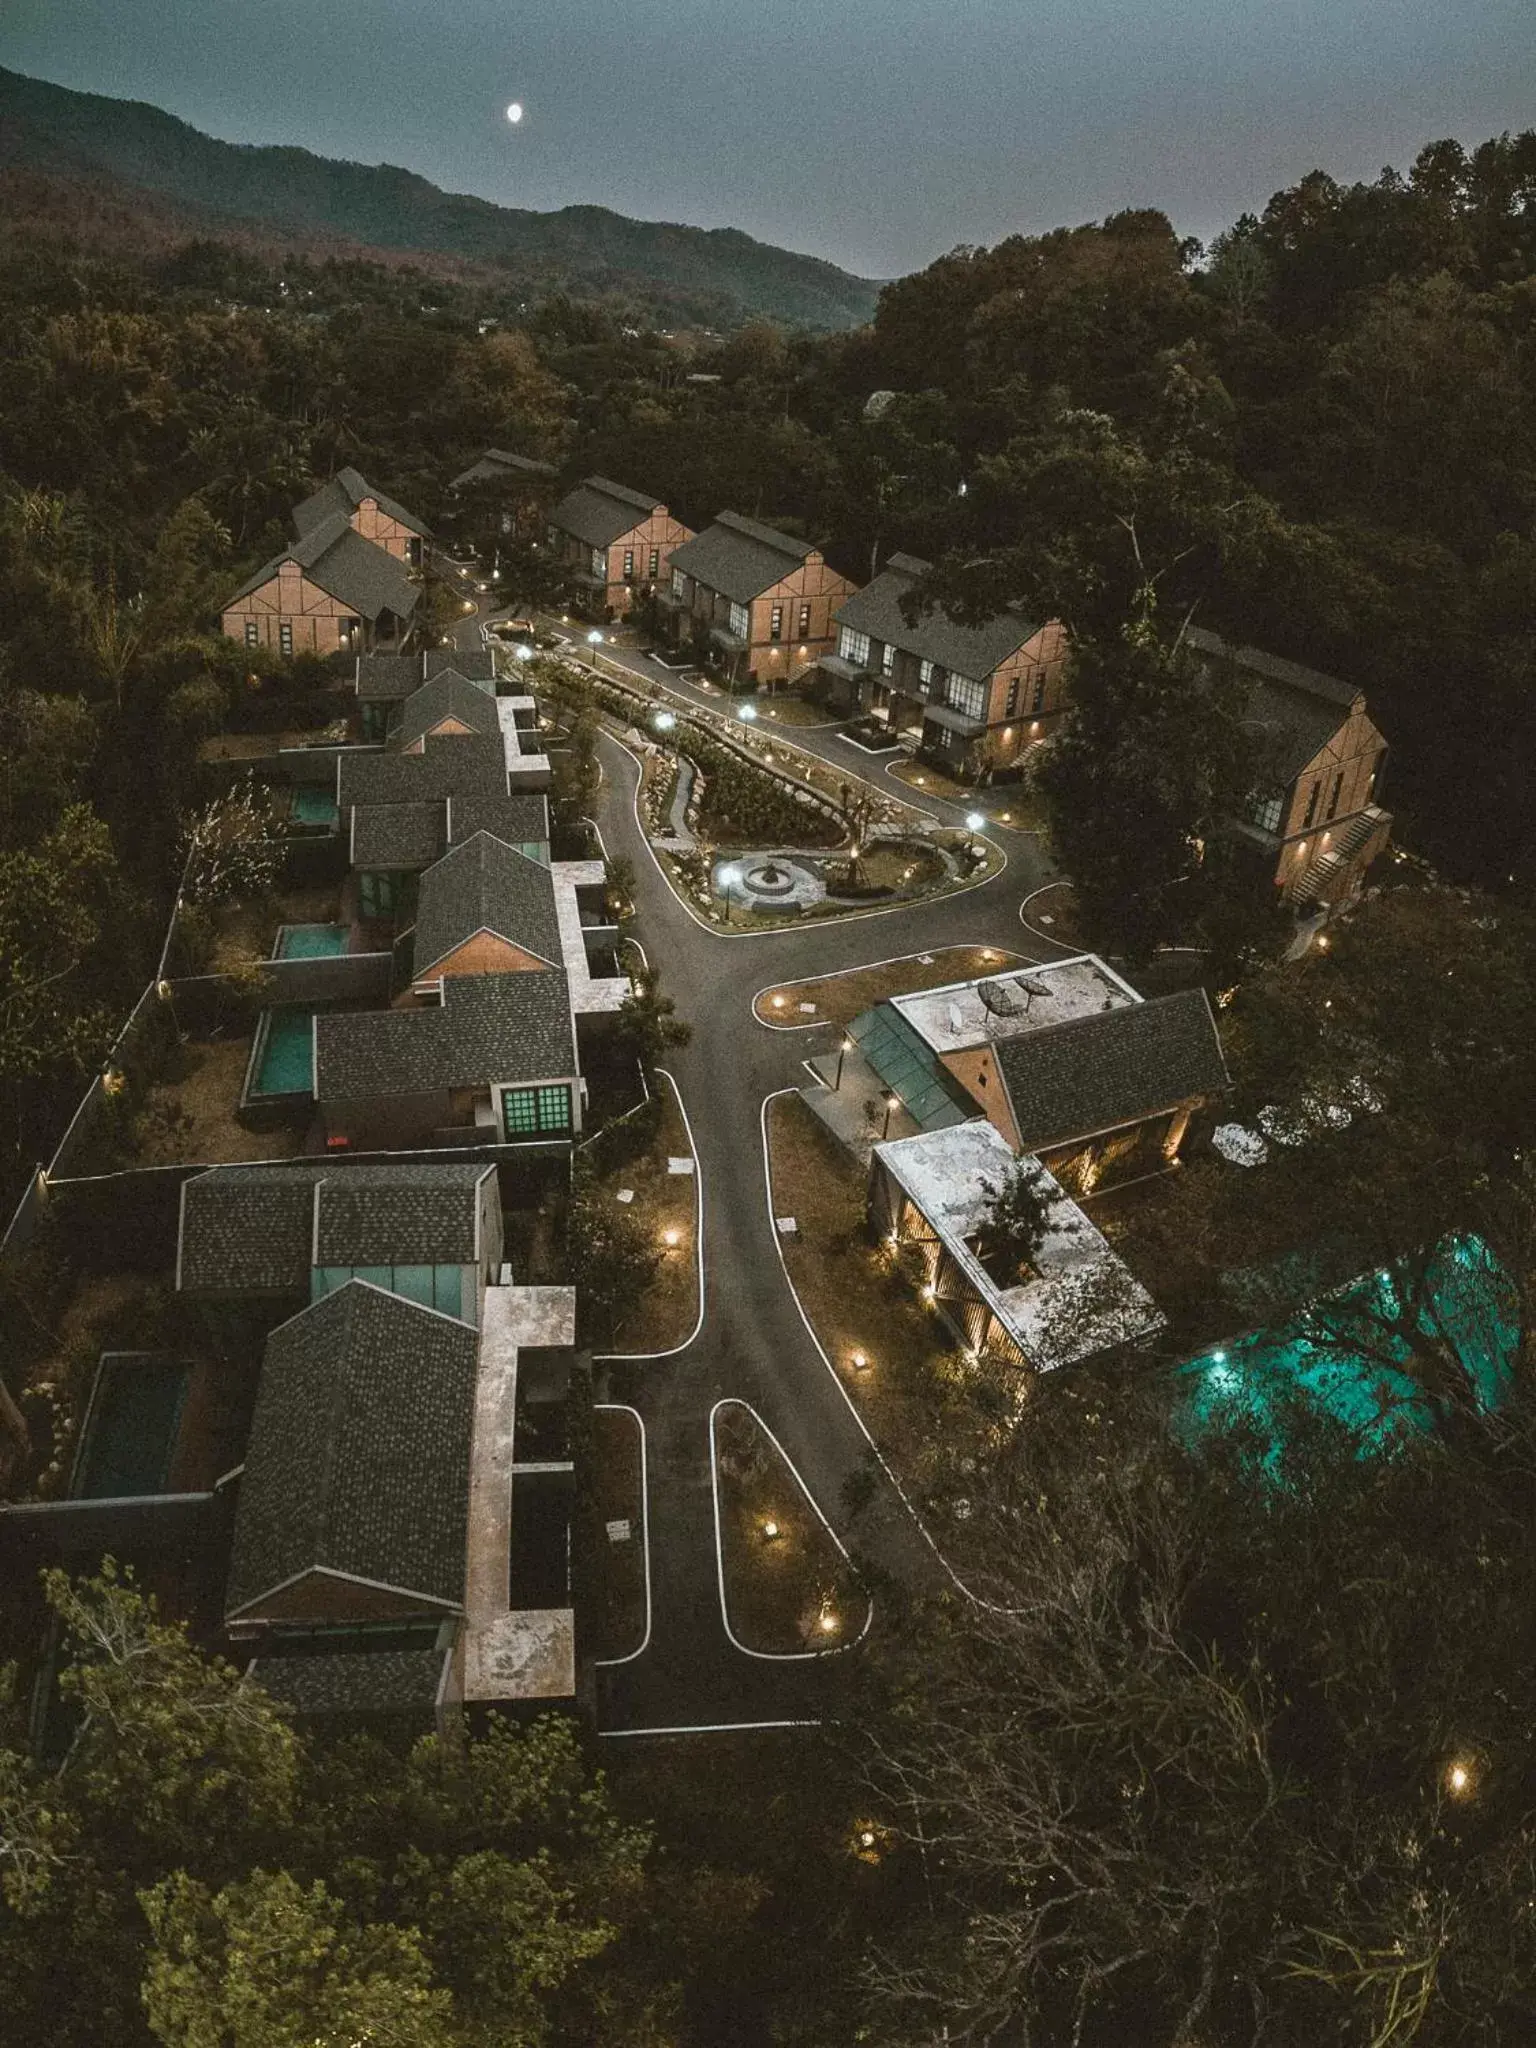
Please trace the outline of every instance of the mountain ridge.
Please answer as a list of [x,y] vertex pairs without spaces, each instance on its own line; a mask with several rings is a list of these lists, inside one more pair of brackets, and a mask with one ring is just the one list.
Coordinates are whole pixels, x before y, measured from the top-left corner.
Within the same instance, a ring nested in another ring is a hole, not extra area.
[[206,215],[273,229],[334,238],[399,255],[413,252],[487,265],[539,295],[563,290],[573,297],[645,300],[655,294],[664,308],[691,299],[719,325],[760,317],[824,331],[860,325],[871,316],[880,285],[822,260],[759,242],[739,229],[640,221],[592,203],[541,212],[445,191],[406,167],[327,158],[297,146],[221,142],[149,102],[86,94],[0,67],[0,166],[69,179],[103,175]]

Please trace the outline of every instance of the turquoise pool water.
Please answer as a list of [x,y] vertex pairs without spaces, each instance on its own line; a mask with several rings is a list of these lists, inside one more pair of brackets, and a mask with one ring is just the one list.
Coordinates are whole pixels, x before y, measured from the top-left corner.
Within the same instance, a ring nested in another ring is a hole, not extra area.
[[1465,1233],[1443,1239],[1423,1267],[1405,1262],[1367,1274],[1311,1304],[1277,1329],[1255,1332],[1213,1349],[1177,1368],[1182,1387],[1175,1427],[1187,1443],[1241,1428],[1267,1446],[1260,1455],[1265,1466],[1279,1463],[1287,1416],[1306,1408],[1340,1423],[1357,1438],[1361,1457],[1379,1454],[1406,1434],[1429,1432],[1435,1415],[1414,1372],[1416,1361],[1447,1361],[1467,1375],[1477,1406],[1488,1412],[1498,1407],[1507,1387],[1520,1340],[1518,1300],[1508,1275],[1481,1237]]
[[265,1011],[259,1028],[262,1032],[261,1051],[250,1093],[257,1097],[304,1094],[313,1092],[313,1045],[312,1012],[306,1007],[287,1006]]
[[73,1496],[91,1499],[145,1496],[162,1491],[168,1478],[190,1375],[187,1366],[171,1360],[125,1354],[104,1359],[90,1410]]
[[320,786],[306,785],[296,787],[293,791],[290,804],[290,816],[296,823],[313,826],[335,826],[338,822],[338,805],[334,791]]
[[275,958],[318,957],[340,955],[348,950],[349,930],[347,925],[316,923],[281,925],[278,935]]

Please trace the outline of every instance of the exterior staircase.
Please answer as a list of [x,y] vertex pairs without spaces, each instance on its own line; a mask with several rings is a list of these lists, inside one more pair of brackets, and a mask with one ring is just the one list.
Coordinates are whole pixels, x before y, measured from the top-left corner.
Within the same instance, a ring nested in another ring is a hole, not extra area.
[[1292,890],[1292,905],[1299,914],[1319,907],[1336,907],[1345,880],[1374,840],[1384,845],[1391,821],[1390,814],[1376,805],[1368,805],[1333,829],[1328,849],[1315,855]]

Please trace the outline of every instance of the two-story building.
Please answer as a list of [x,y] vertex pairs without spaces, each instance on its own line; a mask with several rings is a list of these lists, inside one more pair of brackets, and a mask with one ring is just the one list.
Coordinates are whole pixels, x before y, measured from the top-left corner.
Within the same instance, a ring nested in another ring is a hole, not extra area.
[[949,770],[975,776],[1012,766],[1029,747],[1045,737],[1067,704],[1065,632],[1058,622],[1038,623],[1011,606],[979,626],[964,626],[936,606],[909,624],[901,605],[932,565],[914,556],[896,553],[873,582],[844,601],[836,610],[837,646],[817,663],[833,702],[884,723],[892,736],[915,733],[923,750]]
[[658,595],[678,644],[702,643],[708,658],[722,666],[734,685],[749,683],[771,691],[813,667],[833,646],[835,611],[854,595],[855,586],[828,565],[819,549],[757,521],[725,511],[708,528],[673,551],[669,585]]
[[667,577],[672,550],[692,537],[692,530],[673,518],[664,502],[597,475],[586,478],[556,504],[548,515],[547,538],[552,558],[572,591],[573,601],[591,615],[611,619],[627,616],[637,595],[654,589]]
[[1258,849],[1286,903],[1300,916],[1327,914],[1347,904],[1360,890],[1367,868],[1389,843],[1392,818],[1378,803],[1386,757],[1386,740],[1368,714],[1364,693],[1349,683],[1257,649],[1233,645],[1211,631],[1192,627],[1185,636],[1202,664],[1234,670],[1247,693],[1245,725],[1258,746],[1262,777],[1237,828]]
[[342,513],[337,512],[315,524],[255,572],[224,605],[221,624],[225,635],[252,649],[265,648],[286,655],[310,653],[322,656],[400,647],[407,635],[419,595],[400,558],[358,532]]
[[404,506],[375,489],[355,468],[345,467],[293,509],[293,526],[300,539],[338,516],[344,519],[353,531],[409,567],[420,568],[423,549],[431,537],[430,529]]

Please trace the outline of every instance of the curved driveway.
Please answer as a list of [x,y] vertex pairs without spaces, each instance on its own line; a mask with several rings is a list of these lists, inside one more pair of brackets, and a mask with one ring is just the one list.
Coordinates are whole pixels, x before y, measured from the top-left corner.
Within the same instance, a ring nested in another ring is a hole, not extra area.
[[[672,895],[635,817],[636,762],[626,748],[604,733],[599,818],[609,851],[629,856],[636,872],[636,928],[694,1038],[668,1059],[690,1116],[703,1180],[704,1315],[697,1337],[671,1357],[599,1360],[600,1397],[630,1402],[644,1417],[648,1441],[652,1631],[647,1649],[635,1659],[598,1668],[598,1725],[604,1734],[816,1718],[839,1657],[780,1663],[747,1658],[730,1646],[719,1614],[707,1420],[717,1400],[730,1395],[751,1403],[778,1437],[830,1521],[857,1554],[904,1579],[936,1572],[935,1558],[899,1497],[882,1475],[852,1535],[842,1496],[846,1481],[870,1463],[869,1447],[832,1372],[807,1334],[772,1239],[759,1128],[763,1098],[806,1079],[800,1061],[833,1045],[832,1026],[785,1033],[759,1026],[750,1009],[754,992],[771,981],[834,972],[893,956],[967,943],[1020,950],[1019,904],[1048,874],[1035,836],[991,828],[1010,858],[1002,873],[970,891],[878,915],[732,936],[699,925]],[[878,777],[843,760],[830,733],[796,733],[793,738],[871,781]],[[955,806],[901,787],[902,798],[949,824]]]

